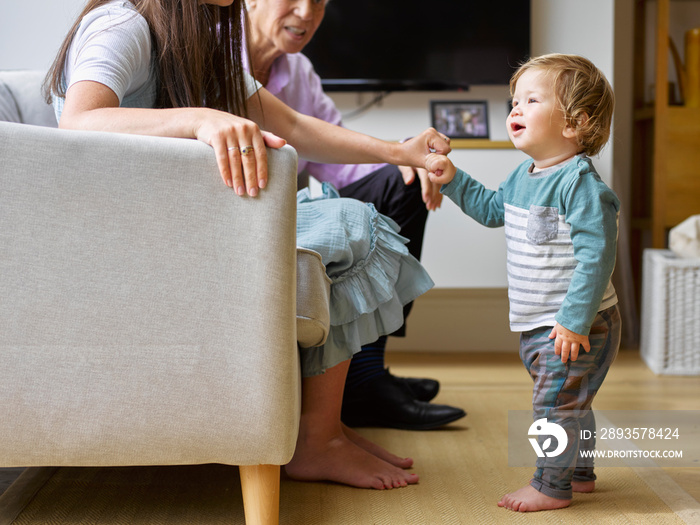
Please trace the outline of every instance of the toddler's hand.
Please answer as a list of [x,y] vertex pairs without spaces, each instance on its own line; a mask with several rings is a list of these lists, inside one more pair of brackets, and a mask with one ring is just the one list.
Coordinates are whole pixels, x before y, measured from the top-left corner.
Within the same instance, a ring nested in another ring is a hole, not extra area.
[[444,155],[435,153],[431,153],[426,156],[425,165],[429,178],[433,183],[442,184],[447,184],[453,179],[456,173],[456,169],[450,160]]
[[570,357],[572,361],[576,361],[578,357],[581,346],[586,352],[590,352],[590,345],[588,337],[571,331],[556,323],[549,336],[550,339],[556,338],[555,343],[555,355],[561,355],[561,360],[564,364]]

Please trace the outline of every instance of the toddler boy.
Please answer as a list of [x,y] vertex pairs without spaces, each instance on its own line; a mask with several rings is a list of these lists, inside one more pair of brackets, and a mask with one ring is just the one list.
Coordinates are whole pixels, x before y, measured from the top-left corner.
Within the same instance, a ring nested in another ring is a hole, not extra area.
[[510,81],[513,108],[507,118],[507,131],[514,146],[532,157],[513,171],[497,191],[489,190],[453,165],[445,155],[430,154],[425,161],[431,180],[444,185],[441,191],[476,221],[490,227],[505,226],[511,330],[521,332],[520,354],[534,381],[533,408],[534,420],[544,418],[565,428],[569,442],[561,456],[538,458],[531,484],[504,496],[498,505],[520,512],[562,508],[570,504],[573,492],[593,492],[595,482],[592,459],[580,459],[578,450],[593,449],[593,440],[579,440],[580,429],[594,430],[595,423],[590,405],[619,349],[621,326],[616,294],[611,282],[616,253],[619,202],[615,194],[601,180],[589,157],[598,153],[609,138],[615,96],[604,75],[587,59],[573,55],[551,54],[531,59],[518,69]]

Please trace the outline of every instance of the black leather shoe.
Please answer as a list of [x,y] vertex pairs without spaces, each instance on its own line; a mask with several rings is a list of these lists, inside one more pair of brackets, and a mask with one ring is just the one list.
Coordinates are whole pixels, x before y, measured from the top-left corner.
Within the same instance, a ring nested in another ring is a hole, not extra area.
[[394,376],[389,373],[394,380],[402,383],[409,389],[414,399],[428,402],[435,398],[439,391],[440,385],[438,381],[432,379],[422,378],[407,378]]
[[376,427],[393,428],[409,430],[428,430],[440,427],[466,416],[466,412],[459,408],[446,405],[433,404],[422,401],[416,400],[409,389],[401,380],[396,380],[387,370],[384,375],[372,379],[352,388],[346,387],[344,395],[341,418],[344,423],[351,427]]

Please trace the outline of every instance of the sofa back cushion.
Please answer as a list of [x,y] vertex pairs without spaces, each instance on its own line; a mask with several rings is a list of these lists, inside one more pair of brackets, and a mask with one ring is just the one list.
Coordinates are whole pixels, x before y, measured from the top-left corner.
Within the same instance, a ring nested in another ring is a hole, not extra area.
[[52,127],[58,127],[52,106],[46,103],[42,94],[42,85],[45,74],[43,71],[31,70],[21,71],[0,71],[0,121],[4,121]]
[[0,80],[0,121],[5,121],[9,122],[20,123],[21,121],[18,109],[12,93],[2,80]]

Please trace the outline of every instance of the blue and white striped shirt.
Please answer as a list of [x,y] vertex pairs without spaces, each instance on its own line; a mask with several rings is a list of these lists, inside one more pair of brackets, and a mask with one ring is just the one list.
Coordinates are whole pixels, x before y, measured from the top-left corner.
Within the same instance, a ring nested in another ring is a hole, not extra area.
[[603,183],[588,157],[580,155],[566,162],[537,172],[531,173],[532,160],[525,161],[502,183],[497,191],[489,190],[459,169],[454,180],[443,187],[442,192],[459,205],[464,212],[479,222],[490,227],[505,226],[510,313],[510,326],[513,331],[525,331],[544,326],[553,326],[555,322],[576,333],[587,336],[596,313],[617,304],[617,297],[610,279],[615,263],[620,203],[613,191]]

